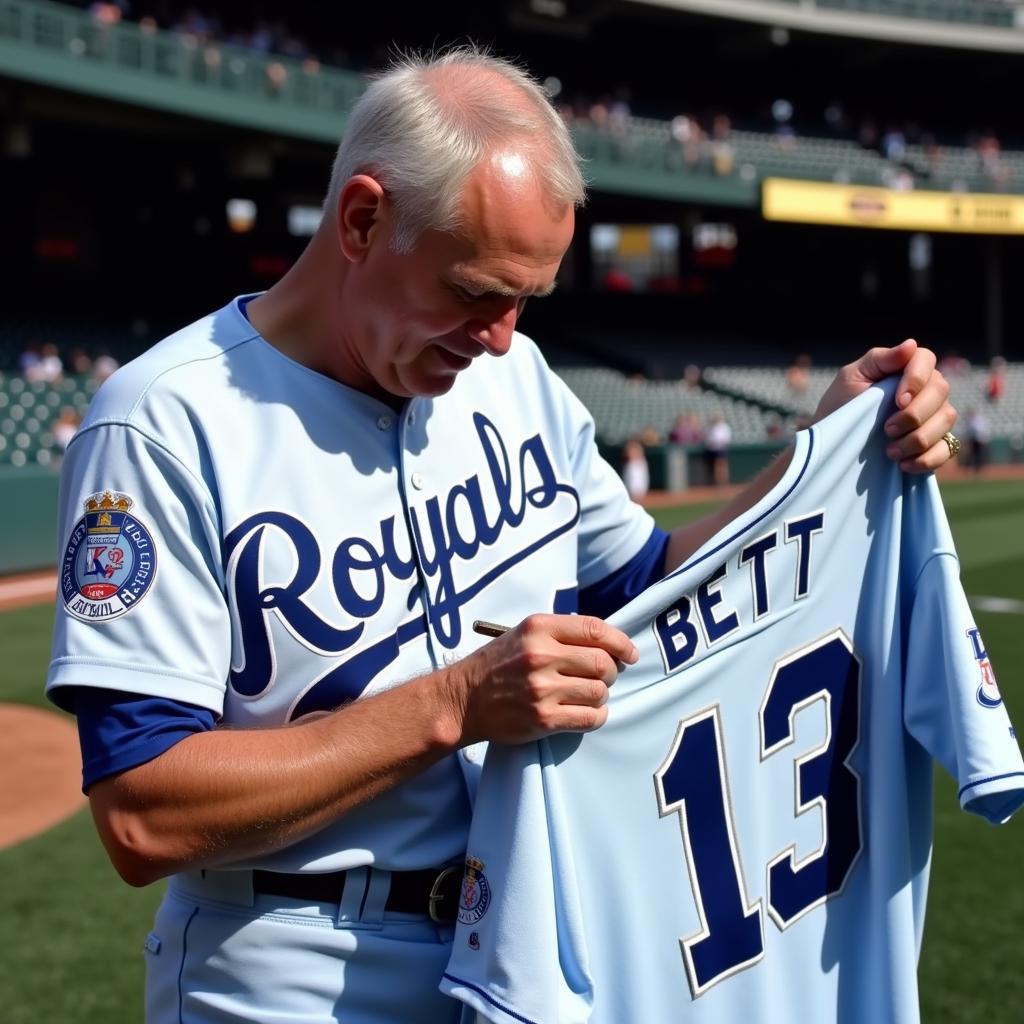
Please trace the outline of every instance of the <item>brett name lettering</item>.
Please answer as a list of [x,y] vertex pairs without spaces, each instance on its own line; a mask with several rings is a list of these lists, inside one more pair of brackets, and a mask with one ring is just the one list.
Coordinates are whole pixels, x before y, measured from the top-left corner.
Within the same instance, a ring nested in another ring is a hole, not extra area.
[[[740,611],[725,604],[721,588],[730,572],[729,563],[720,566],[691,593],[680,598],[656,617],[653,626],[667,671],[675,671],[693,659],[702,644],[710,649],[742,627]],[[773,598],[769,586],[768,559],[779,557],[782,544],[792,545],[790,558],[794,579],[793,600],[803,600],[810,594],[813,538],[824,530],[824,511],[818,511],[783,522],[783,526],[750,542],[739,550],[734,572],[749,572],[751,600],[749,612],[753,622],[770,613]]]

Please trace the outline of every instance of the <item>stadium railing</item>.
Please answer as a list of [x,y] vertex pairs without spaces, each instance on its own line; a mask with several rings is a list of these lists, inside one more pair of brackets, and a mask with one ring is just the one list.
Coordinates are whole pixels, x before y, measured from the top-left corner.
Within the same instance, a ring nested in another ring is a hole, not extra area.
[[1013,4],[999,0],[812,0],[815,6],[825,9],[837,9],[851,12],[907,18],[916,18],[931,21],[963,23],[990,27],[1011,28],[1015,26],[1015,12]]
[[[339,138],[347,112],[365,87],[365,78],[355,72],[253,51],[220,42],[198,42],[177,32],[145,29],[138,23],[99,24],[88,12],[44,0],[0,0],[0,74],[138,105],[332,144]],[[996,188],[973,150],[946,148],[940,169],[929,154],[917,153],[898,165],[853,142],[795,136],[786,138],[763,132],[732,132],[727,139],[707,143],[700,161],[688,164],[668,122],[633,118],[616,132],[581,121],[572,125],[593,187],[612,192],[752,207],[758,204],[760,178],[777,175],[816,180],[885,185],[889,175],[901,167],[916,175],[918,183],[985,191]],[[999,182],[1000,191],[1024,191],[1024,154],[1003,153],[1000,160],[1007,172]],[[716,145],[731,154],[725,162],[713,158]]]
[[130,103],[324,141],[337,141],[345,115],[365,86],[365,78],[355,72],[309,64],[282,56],[265,56],[238,46],[217,42],[198,43],[174,31],[148,30],[136,23],[101,24],[85,11],[42,0],[0,0],[0,71],[21,78]]

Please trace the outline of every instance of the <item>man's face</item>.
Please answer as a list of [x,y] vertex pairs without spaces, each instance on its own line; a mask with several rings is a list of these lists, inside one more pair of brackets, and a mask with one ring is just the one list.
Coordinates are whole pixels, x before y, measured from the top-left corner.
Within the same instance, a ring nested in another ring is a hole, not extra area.
[[461,204],[460,228],[454,233],[427,231],[419,239],[412,254],[399,255],[390,250],[383,236],[375,239],[359,272],[359,300],[365,310],[364,329],[353,353],[371,389],[402,397],[442,395],[452,387],[457,374],[482,354],[499,356],[508,351],[518,316],[528,296],[548,294],[553,288],[558,267],[572,239],[574,216],[570,205],[557,208],[547,200],[524,160],[514,151],[498,154],[478,166],[467,180]]

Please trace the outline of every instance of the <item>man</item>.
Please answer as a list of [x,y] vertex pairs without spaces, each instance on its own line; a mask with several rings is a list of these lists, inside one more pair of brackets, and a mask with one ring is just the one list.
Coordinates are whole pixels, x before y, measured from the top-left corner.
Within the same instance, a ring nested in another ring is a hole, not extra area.
[[[47,692],[79,716],[85,784],[100,834],[118,871],[132,885],[172,878],[146,949],[148,1021],[440,1021],[458,1018],[458,1008],[437,992],[448,949],[464,849],[480,741],[515,743],[560,730],[590,731],[604,723],[609,684],[637,655],[626,635],[600,621],[776,483],[787,460],[768,469],[730,509],[667,536],[628,498],[614,471],[595,455],[592,420],[514,327],[526,298],[551,292],[584,188],[568,133],[534,82],[507,63],[462,49],[432,61],[407,60],[370,86],[353,112],[336,160],[322,226],[292,270],[264,295],[243,297],[161,343],[115,375],[99,395],[66,457],[61,496],[62,592]],[[872,352],[842,371],[821,405],[823,415],[886,374],[901,373],[898,406],[889,421],[893,455],[907,470],[928,471],[949,457],[943,436],[956,418],[931,354],[910,342]],[[520,624],[486,647],[470,630],[476,618]]]

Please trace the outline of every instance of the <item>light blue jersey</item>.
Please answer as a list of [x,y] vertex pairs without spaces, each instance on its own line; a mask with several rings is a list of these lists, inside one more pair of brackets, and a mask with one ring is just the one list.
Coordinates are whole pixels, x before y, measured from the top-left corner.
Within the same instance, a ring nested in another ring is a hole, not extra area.
[[[59,513],[63,557],[48,693],[57,703],[92,705],[98,686],[137,705],[191,705],[237,728],[277,727],[336,707],[457,661],[486,641],[470,629],[474,618],[517,621],[536,611],[573,611],[587,596],[652,557],[653,520],[628,498],[615,472],[598,457],[590,415],[547,366],[529,339],[517,335],[507,356],[475,359],[445,395],[389,405],[292,361],[265,341],[246,319],[242,298],[172,336],[120,370],[98,393],[64,460]],[[237,1021],[268,1024],[289,1020],[439,1024],[458,1019],[462,1007],[436,990],[450,950],[451,926],[387,907],[394,873],[434,868],[463,860],[479,759],[471,748],[449,757],[289,848],[220,869],[184,871],[172,877],[146,944],[148,1024]],[[100,768],[119,771],[158,755],[161,749],[136,740],[143,713],[105,718]],[[326,901],[260,889],[255,870],[288,873],[346,872]],[[178,742],[174,719],[160,722],[161,741]]]
[[[67,705],[72,687],[98,687],[195,704],[235,727],[277,727],[453,663],[485,642],[470,629],[474,618],[518,621],[535,611],[573,611],[578,589],[596,584],[630,561],[650,538],[654,521],[627,496],[614,471],[596,455],[591,416],[546,365],[531,340],[517,335],[507,357],[476,359],[441,399],[414,398],[397,410],[289,359],[258,335],[236,301],[155,346],[105,383],[65,455],[58,521],[64,552],[48,694]],[[247,866],[283,871],[329,871],[372,864],[389,870],[419,870],[463,858],[469,822],[471,785],[478,766],[452,755],[305,840]]]
[[1024,766],[988,657],[959,582],[957,560],[934,477],[905,477],[885,455],[881,421],[891,408],[892,386],[874,388],[797,438],[795,455],[783,479],[762,501],[712,540],[685,566],[635,599],[611,620],[632,636],[641,656],[613,685],[608,723],[591,736],[563,734],[527,746],[490,748],[474,816],[456,940],[442,990],[501,1024],[592,1024],[914,1022],[919,1018],[916,976],[932,842],[932,759],[938,760],[958,783],[961,807],[998,823],[1024,803]]

